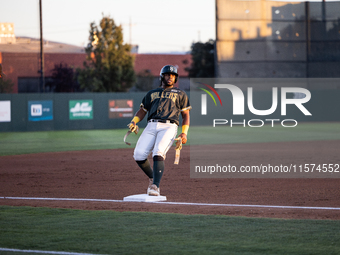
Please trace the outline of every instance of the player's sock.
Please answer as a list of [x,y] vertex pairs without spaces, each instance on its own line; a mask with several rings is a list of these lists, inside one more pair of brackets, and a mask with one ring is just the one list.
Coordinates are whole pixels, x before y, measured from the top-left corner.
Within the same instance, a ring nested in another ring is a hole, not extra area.
[[141,161],[136,161],[138,165],[144,172],[149,178],[153,178],[153,171],[151,167],[150,163],[148,159]]
[[155,156],[153,157],[154,165],[153,170],[154,168],[153,175],[153,181],[155,185],[157,185],[158,188],[163,174],[164,168],[165,166],[163,157],[159,156]]

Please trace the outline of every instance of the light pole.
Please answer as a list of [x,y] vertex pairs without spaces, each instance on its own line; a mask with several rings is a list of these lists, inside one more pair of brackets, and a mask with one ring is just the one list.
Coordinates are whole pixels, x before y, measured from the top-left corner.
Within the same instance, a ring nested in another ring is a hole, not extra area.
[[39,71],[41,75],[40,80],[40,85],[39,92],[41,87],[42,88],[44,93],[45,91],[45,86],[44,69],[44,57],[43,40],[43,35],[42,18],[42,0],[39,0],[39,4],[40,20],[40,69]]

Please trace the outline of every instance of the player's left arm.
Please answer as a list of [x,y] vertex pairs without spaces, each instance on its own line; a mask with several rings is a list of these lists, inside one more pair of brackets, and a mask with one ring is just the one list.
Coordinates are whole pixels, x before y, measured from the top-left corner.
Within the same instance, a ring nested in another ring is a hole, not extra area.
[[186,110],[181,112],[182,120],[182,131],[180,135],[178,136],[182,139],[182,143],[185,144],[187,141],[187,134],[189,129],[190,121],[190,110]]

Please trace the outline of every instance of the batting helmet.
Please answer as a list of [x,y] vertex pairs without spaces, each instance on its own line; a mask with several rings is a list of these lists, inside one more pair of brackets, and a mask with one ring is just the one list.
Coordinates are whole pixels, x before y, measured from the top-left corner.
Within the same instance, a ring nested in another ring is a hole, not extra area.
[[176,83],[178,79],[178,75],[177,68],[175,66],[171,65],[166,65],[161,69],[160,74],[160,79],[162,82],[164,78],[164,74],[173,74],[177,77],[175,79],[175,83]]

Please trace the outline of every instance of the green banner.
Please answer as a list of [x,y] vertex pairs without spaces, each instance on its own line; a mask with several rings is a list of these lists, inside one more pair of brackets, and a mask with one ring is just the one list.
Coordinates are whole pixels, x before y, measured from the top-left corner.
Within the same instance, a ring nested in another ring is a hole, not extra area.
[[69,118],[70,120],[89,119],[93,119],[93,100],[70,100],[69,103]]

